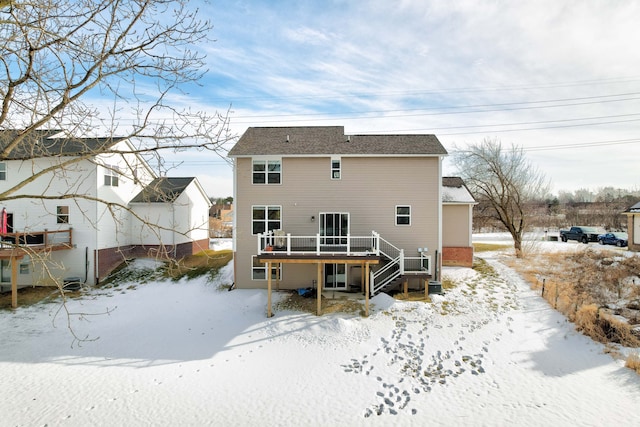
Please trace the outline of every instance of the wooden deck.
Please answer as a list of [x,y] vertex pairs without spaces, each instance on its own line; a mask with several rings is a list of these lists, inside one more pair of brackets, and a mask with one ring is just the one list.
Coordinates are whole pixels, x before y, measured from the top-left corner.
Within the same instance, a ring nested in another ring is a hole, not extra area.
[[12,308],[17,308],[18,304],[17,297],[17,283],[18,261],[24,258],[26,255],[51,251],[66,250],[73,248],[72,233],[72,228],[67,230],[18,232],[4,233],[0,234],[0,259],[10,260],[11,270]]

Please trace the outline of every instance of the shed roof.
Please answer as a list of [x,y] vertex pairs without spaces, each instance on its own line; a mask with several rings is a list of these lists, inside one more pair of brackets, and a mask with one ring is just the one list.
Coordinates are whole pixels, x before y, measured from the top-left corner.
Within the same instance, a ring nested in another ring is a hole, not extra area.
[[434,134],[404,134],[344,135],[344,126],[333,126],[305,127],[249,127],[229,153],[229,157],[236,157],[262,155],[299,156],[332,155],[379,155],[440,156],[448,153]]
[[183,193],[188,186],[195,178],[193,177],[160,177],[155,179],[131,200],[131,203],[172,203]]
[[471,193],[466,186],[462,178],[458,177],[442,177],[442,201],[446,203],[476,203],[476,202]]

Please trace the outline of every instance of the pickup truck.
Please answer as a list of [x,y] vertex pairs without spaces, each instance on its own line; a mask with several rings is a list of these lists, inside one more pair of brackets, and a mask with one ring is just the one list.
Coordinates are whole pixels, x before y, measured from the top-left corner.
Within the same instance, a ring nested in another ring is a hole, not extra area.
[[586,244],[590,242],[598,242],[598,235],[605,233],[603,229],[598,227],[584,226],[573,226],[568,230],[560,230],[560,238],[563,242],[567,242],[569,240],[575,240]]

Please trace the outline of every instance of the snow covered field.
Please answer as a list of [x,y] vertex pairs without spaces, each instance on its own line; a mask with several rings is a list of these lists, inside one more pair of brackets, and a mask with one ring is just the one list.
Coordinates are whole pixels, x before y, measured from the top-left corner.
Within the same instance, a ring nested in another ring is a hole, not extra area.
[[[276,310],[274,318],[266,319],[266,290],[220,290],[218,285],[232,283],[232,269],[229,264],[214,281],[203,278],[175,283],[160,282],[92,291],[68,304],[73,311],[91,313],[109,311],[109,315],[71,316],[73,327],[80,335],[98,339],[77,344],[66,328],[66,316],[54,317],[58,304],[42,304],[0,313],[0,426],[80,426],[103,425],[142,426],[259,425],[310,426],[405,425],[640,426],[640,377],[604,352],[604,347],[574,331],[573,325],[555,312],[493,254],[482,255],[499,273],[498,277],[486,277],[466,268],[445,268],[445,275],[459,282],[456,289],[434,298],[434,304],[396,301],[385,295],[375,296],[370,318],[346,314],[316,315]],[[580,244],[545,242],[563,250],[581,248]]]

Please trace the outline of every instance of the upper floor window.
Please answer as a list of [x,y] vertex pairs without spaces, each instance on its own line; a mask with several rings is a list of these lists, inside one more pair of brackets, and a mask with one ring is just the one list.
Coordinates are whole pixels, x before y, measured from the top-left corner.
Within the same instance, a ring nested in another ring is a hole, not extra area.
[[396,208],[396,212],[395,216],[396,220],[396,225],[411,225],[411,207],[404,205],[397,205]]
[[60,224],[68,224],[69,222],[69,207],[67,206],[57,206],[56,213],[57,219],[57,223]]
[[332,159],[331,162],[331,179],[341,179],[341,160],[339,159]]
[[252,234],[264,233],[268,231],[282,229],[281,214],[281,206],[252,206]]
[[6,180],[7,178],[7,167],[5,162],[0,162],[0,180]]
[[252,180],[253,184],[281,184],[281,160],[253,160],[253,176]]
[[113,186],[115,187],[119,185],[119,170],[117,166],[105,166],[105,170],[104,185],[107,186]]

